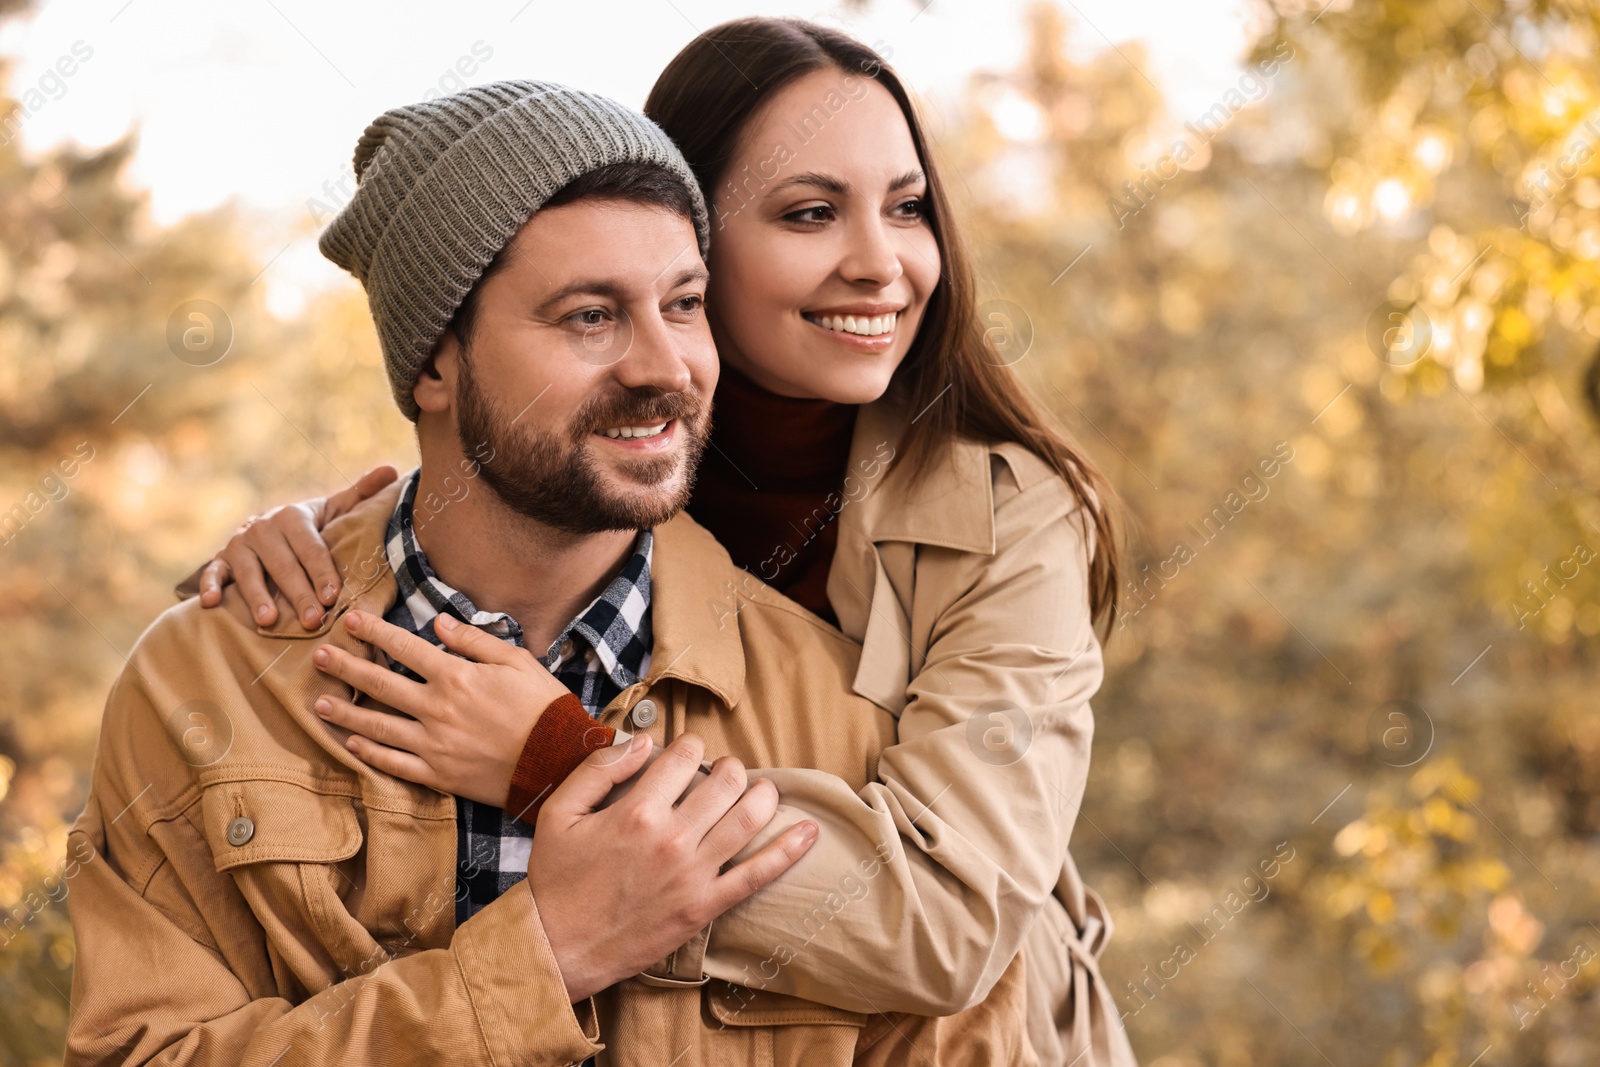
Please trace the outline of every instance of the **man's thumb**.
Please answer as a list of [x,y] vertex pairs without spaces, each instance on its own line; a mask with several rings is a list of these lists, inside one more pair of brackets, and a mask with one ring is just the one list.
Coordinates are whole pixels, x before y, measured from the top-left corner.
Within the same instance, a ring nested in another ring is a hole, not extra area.
[[544,807],[573,815],[585,814],[599,809],[613,787],[633,776],[646,762],[653,745],[651,736],[641,732],[625,745],[613,745],[592,751],[551,794]]

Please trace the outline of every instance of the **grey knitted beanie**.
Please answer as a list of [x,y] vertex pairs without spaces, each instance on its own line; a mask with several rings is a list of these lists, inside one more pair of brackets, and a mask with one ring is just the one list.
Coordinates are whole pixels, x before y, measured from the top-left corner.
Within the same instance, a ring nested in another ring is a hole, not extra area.
[[617,162],[655,163],[679,176],[689,191],[701,255],[709,249],[709,221],[699,184],[676,146],[656,124],[636,111],[601,96],[552,83],[532,81],[501,81],[385,112],[366,128],[355,149],[356,193],[321,236],[319,247],[325,256],[354,275],[365,287],[396,403],[412,422],[419,416],[412,391],[422,369],[459,306],[490,262],[552,194],[579,176]]

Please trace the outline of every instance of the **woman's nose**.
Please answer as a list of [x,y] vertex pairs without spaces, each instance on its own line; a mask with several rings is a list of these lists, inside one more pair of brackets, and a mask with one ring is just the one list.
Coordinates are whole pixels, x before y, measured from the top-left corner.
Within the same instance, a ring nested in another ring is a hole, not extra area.
[[907,242],[891,231],[882,219],[875,217],[863,220],[851,230],[845,256],[840,265],[841,274],[848,281],[882,287],[894,281],[905,273],[901,255],[915,254]]

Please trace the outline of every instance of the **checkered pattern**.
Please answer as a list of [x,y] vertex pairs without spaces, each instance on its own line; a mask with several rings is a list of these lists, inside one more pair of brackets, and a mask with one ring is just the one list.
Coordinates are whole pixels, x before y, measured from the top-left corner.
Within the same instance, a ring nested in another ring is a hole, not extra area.
[[[639,532],[632,554],[607,588],[566,626],[541,659],[594,718],[623,690],[639,681],[648,670],[651,646],[650,575],[653,535],[649,530]],[[413,506],[421,468],[411,474],[391,517],[385,538],[388,560],[397,578],[400,594],[385,620],[441,646],[433,627],[437,615],[443,612],[523,648],[523,633],[517,621],[505,613],[482,611],[432,572],[413,529]],[[456,920],[458,926],[525,877],[534,828],[497,807],[458,797],[457,822]],[[389,666],[410,678],[417,675],[393,660]]]

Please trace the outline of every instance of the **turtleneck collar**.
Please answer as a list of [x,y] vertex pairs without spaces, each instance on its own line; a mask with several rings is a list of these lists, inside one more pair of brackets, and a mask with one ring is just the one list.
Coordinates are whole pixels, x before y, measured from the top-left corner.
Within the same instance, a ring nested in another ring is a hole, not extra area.
[[715,395],[711,444],[704,454],[688,509],[691,515],[715,535],[736,563],[831,622],[835,618],[826,596],[826,581],[837,537],[837,502],[849,457],[858,406],[818,399],[784,397],[765,389],[725,363]]

